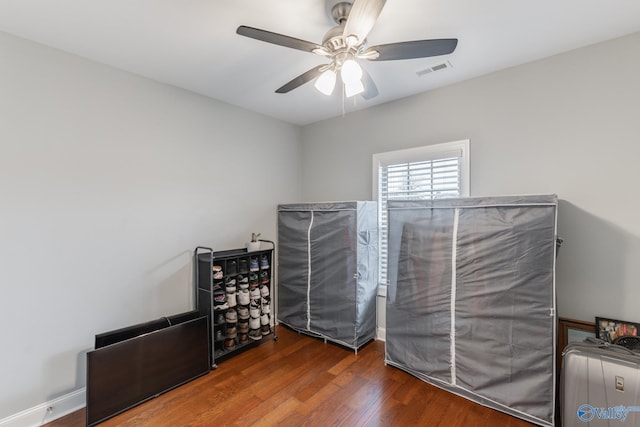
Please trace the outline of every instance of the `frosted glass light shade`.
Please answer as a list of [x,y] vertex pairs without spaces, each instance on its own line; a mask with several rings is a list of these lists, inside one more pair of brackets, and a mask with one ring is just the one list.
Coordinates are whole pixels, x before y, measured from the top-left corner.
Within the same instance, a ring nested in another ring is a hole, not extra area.
[[356,61],[352,59],[348,59],[342,64],[341,73],[341,77],[346,86],[353,84],[356,84],[356,82],[360,82],[363,74],[362,70],[360,66]]
[[327,70],[321,74],[316,81],[314,85],[318,91],[328,96],[331,95],[334,89],[336,80],[336,73],[332,70]]
[[363,83],[359,80],[355,80],[357,81],[347,84],[345,82],[345,96],[348,98],[361,93],[364,91],[364,87]]

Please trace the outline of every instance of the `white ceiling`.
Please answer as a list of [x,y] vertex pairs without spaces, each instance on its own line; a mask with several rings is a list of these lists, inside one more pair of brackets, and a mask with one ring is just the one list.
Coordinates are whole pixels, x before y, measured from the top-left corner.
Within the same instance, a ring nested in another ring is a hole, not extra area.
[[[399,61],[363,62],[376,83],[380,94],[370,101],[347,99],[343,105],[339,90],[330,98],[321,94],[309,83],[287,94],[275,94],[275,89],[314,66],[327,62],[325,58],[309,53],[269,44],[237,35],[234,30],[240,25],[253,26],[320,44],[324,34],[333,24],[329,17],[325,0],[103,0],[0,0],[0,30],[115,67],[289,122],[301,125],[340,115],[345,112],[361,109],[580,47],[640,31],[640,0],[388,0],[375,26],[368,37],[369,45],[432,38],[459,38],[459,43],[455,53],[445,57]],[[447,60],[453,67],[421,76],[415,73]]]

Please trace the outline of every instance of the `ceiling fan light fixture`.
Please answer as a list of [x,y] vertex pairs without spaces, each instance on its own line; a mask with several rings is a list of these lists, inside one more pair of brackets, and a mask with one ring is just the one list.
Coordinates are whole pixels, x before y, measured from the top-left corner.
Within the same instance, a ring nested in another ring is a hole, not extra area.
[[[350,97],[360,93],[366,101],[380,94],[370,74],[359,65],[358,60],[382,61],[405,60],[419,58],[426,58],[451,54],[457,47],[458,39],[452,38],[418,40],[390,43],[373,46],[368,46],[367,37],[378,19],[387,0],[326,0],[326,8],[331,8],[330,16],[337,25],[327,31],[324,36],[321,44],[315,43],[262,29],[241,25],[236,30],[236,34],[275,45],[312,53],[327,57],[329,64],[315,66],[274,91],[278,93],[287,93],[303,85],[315,80],[315,88],[330,97],[338,84],[342,91],[342,97]],[[340,83],[337,83],[337,72],[340,71]],[[418,72],[419,76],[425,72]]]
[[330,96],[334,89],[336,81],[336,73],[330,69],[323,72],[317,79],[314,85],[316,89],[325,95]]
[[364,87],[363,83],[359,80],[357,80],[357,81],[349,83],[345,83],[344,88],[345,86],[345,96],[348,98],[361,93],[364,92]]
[[341,71],[341,77],[345,84],[346,85],[356,85],[357,83],[361,83],[361,79],[363,74],[362,69],[358,63],[353,59],[348,59],[342,64]]

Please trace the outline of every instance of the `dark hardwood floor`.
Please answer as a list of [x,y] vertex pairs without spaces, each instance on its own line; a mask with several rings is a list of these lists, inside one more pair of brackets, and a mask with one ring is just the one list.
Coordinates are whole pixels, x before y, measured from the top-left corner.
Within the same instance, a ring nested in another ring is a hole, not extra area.
[[[278,327],[278,342],[272,340],[219,364],[217,370],[147,402],[100,424],[101,427],[118,426],[376,426],[391,426],[528,427],[532,424],[477,404],[432,386],[398,369],[384,365],[384,342],[370,342],[355,355],[353,351]],[[85,412],[81,410],[46,425],[51,427],[72,426],[84,426]]]

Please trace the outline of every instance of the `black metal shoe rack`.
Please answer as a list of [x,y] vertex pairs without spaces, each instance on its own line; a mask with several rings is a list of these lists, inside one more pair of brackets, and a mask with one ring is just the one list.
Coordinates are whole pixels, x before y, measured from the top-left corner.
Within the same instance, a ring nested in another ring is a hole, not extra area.
[[273,287],[274,256],[275,244],[270,241],[262,241],[273,245],[272,249],[249,252],[245,249],[215,251],[211,248],[199,246],[195,248],[194,253],[196,293],[196,306],[200,314],[208,316],[210,327],[209,344],[212,368],[216,369],[217,363],[264,342],[269,339],[277,340],[273,318],[275,318]]

